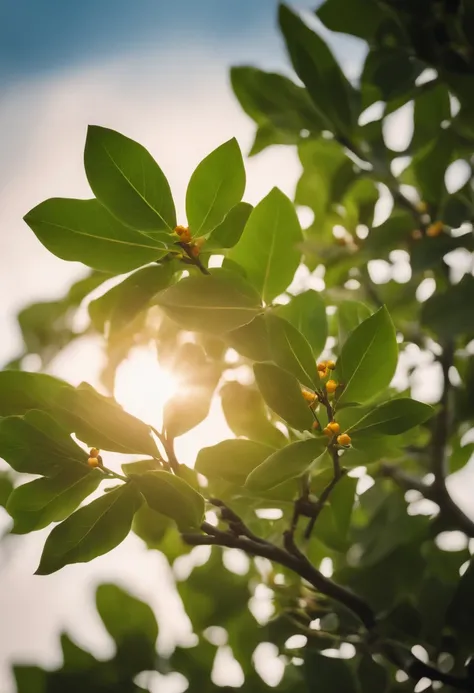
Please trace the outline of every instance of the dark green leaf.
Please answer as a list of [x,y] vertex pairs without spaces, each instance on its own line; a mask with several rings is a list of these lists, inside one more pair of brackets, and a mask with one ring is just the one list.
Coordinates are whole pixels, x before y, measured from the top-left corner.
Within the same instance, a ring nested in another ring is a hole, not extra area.
[[235,330],[228,332],[225,336],[226,342],[241,355],[255,361],[266,361],[272,358],[270,342],[267,327],[267,323],[264,315],[259,315],[250,322]]
[[253,210],[253,206],[245,202],[241,202],[234,206],[219,225],[213,230],[208,239],[205,246],[207,250],[222,249],[226,249],[231,248],[236,245],[240,238],[250,215]]
[[153,471],[134,477],[135,481],[150,507],[154,510],[173,519],[181,530],[200,527],[204,512],[204,498],[184,480],[165,471]]
[[139,313],[147,308],[154,295],[165,288],[170,283],[174,269],[173,264],[169,262],[164,264],[146,267],[139,270],[99,298],[89,304],[89,314],[94,325],[98,331],[103,331],[107,325],[111,334],[119,332],[127,326]]
[[42,409],[49,410],[57,399],[63,388],[69,386],[66,382],[43,373],[33,373],[17,370],[5,370],[0,372],[0,416],[22,415],[31,409]]
[[474,330],[474,312],[471,308],[474,304],[474,279],[472,275],[466,274],[458,284],[450,287],[443,293],[436,293],[424,303],[421,312],[422,322],[443,338],[451,338],[460,334],[471,334]]
[[301,253],[297,246],[303,240],[300,225],[293,204],[278,188],[274,188],[253,210],[238,243],[229,253],[229,258],[243,267],[249,280],[257,289],[265,302],[269,303],[286,289],[292,280],[301,260]]
[[116,131],[97,126],[89,126],[84,154],[84,161],[87,178],[94,194],[114,215],[130,227],[144,231],[172,231],[176,225],[176,214],[169,184],[161,169],[146,149],[141,145]]
[[276,315],[268,314],[266,317],[273,361],[282,368],[293,374],[303,384],[311,388],[319,387],[319,377],[314,356],[310,346],[303,334],[291,323]]
[[[357,479],[345,475],[337,484],[331,493],[329,501],[324,507],[321,514],[318,518],[314,533],[318,540],[328,547],[338,551],[344,552],[349,548],[348,543],[348,535],[354,505]],[[327,464],[331,464],[329,455],[326,455]]]
[[474,607],[474,561],[471,559],[469,566],[460,579],[451,602],[448,607],[446,618],[446,625],[454,629],[459,636],[465,639],[466,645],[471,647],[474,640],[474,636],[472,626],[472,615]]
[[264,443],[273,447],[280,447],[287,441],[282,432],[273,425],[268,419],[262,397],[256,389],[244,386],[238,382],[234,381],[224,384],[220,391],[222,406],[227,423],[235,435],[244,436],[253,440]]
[[389,683],[389,675],[386,669],[380,664],[376,662],[370,654],[364,654],[360,661],[357,671],[360,686],[363,693],[386,693]]
[[186,192],[186,210],[188,222],[193,235],[200,235],[208,233],[220,224],[235,205],[241,201],[245,188],[246,176],[240,149],[235,137],[217,148],[200,163],[192,175]]
[[152,438],[149,426],[123,410],[113,398],[102,396],[87,383],[83,383],[76,388],[65,387],[58,397],[58,417],[64,425],[68,425],[78,438],[88,445],[107,450],[123,453],[157,455],[157,448]]
[[373,409],[350,427],[346,430],[355,434],[372,435],[380,436],[387,435],[397,435],[406,431],[424,422],[433,415],[434,409],[429,405],[407,398],[399,398],[384,403]]
[[347,663],[343,660],[324,656],[318,652],[306,648],[304,656],[304,668],[305,678],[308,690],[321,691],[336,691],[339,693],[359,693],[357,687],[355,680]]
[[42,575],[50,574],[69,564],[81,562],[87,562],[110,551],[123,541],[129,533],[134,515],[141,503],[141,498],[134,484],[128,483],[103,495],[96,500],[81,508],[71,515],[63,522],[55,527],[47,538],[39,566],[35,574]]
[[318,465],[318,459],[325,453],[327,445],[327,439],[320,437],[292,443],[274,452],[263,462],[251,472],[246,481],[246,486],[251,490],[268,490],[291,479],[299,477],[313,467]]
[[370,317],[371,312],[365,304],[357,301],[342,301],[338,306],[337,310],[338,330],[338,338],[339,348],[341,349],[349,334],[353,331],[365,320]]
[[299,383],[294,376],[275,364],[263,362],[254,365],[254,371],[257,384],[266,403],[269,407],[292,427],[301,430],[311,429],[314,420],[308,405],[303,397]]
[[445,176],[446,170],[452,160],[455,143],[451,130],[441,130],[436,140],[429,143],[419,152],[414,156],[410,168],[414,171],[421,193],[422,199],[436,206],[446,191],[445,182]]
[[245,483],[247,476],[267,458],[272,454],[274,448],[251,440],[235,439],[229,439],[221,442],[211,447],[202,448],[198,454],[195,466],[196,471],[211,479],[215,478],[220,479],[241,485]]
[[344,388],[339,398],[338,403],[364,402],[370,399],[389,385],[396,369],[398,358],[398,349],[394,326],[386,308],[382,307],[373,315],[360,324],[350,335],[344,345],[337,363],[337,373]]
[[53,477],[64,470],[78,467],[87,470],[87,455],[71,438],[65,430],[59,426],[52,417],[42,411],[32,410],[22,416],[13,416],[0,419],[0,455],[9,463],[12,468],[21,473],[36,474]]
[[24,218],[39,240],[51,253],[64,260],[81,262],[97,270],[114,273],[127,272],[161,258],[166,252],[168,239],[161,237],[153,238],[127,227],[114,217],[96,200],[80,200],[61,198],[54,198],[45,201],[30,211]]
[[211,276],[195,275],[186,278],[158,294],[156,301],[165,311],[168,315],[185,329],[189,330],[219,333],[228,332],[248,323],[262,310],[261,299],[254,289],[239,275],[224,269],[214,270]]
[[94,491],[104,477],[100,471],[88,469],[85,465],[65,469],[53,477],[38,479],[15,488],[8,501],[7,509],[14,521],[13,533],[22,534],[42,528],[53,522],[62,521],[76,509],[78,505]]
[[411,150],[414,151],[424,146],[432,140],[439,137],[442,123],[451,119],[451,114],[449,92],[445,85],[441,84],[437,84],[428,89],[422,89],[420,94],[414,100],[414,135],[411,144]]
[[353,35],[368,41],[374,37],[380,24],[387,17],[380,5],[374,0],[351,0],[350,4],[342,0],[326,0],[317,11],[316,14],[326,27],[332,31]]
[[312,289],[292,297],[289,303],[277,308],[277,314],[292,323],[304,336],[311,346],[314,356],[318,357],[323,350],[326,342],[328,331],[326,313],[326,306],[320,294]]
[[350,134],[354,122],[351,104],[352,88],[325,42],[304,24],[302,20],[285,5],[281,5],[279,15],[280,27],[284,36],[291,61],[297,74],[305,85],[320,118],[327,128],[341,134]]

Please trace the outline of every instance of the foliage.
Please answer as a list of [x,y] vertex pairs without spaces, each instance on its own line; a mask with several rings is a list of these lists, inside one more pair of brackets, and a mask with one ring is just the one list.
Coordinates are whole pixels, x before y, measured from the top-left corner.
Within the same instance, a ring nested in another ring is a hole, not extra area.
[[[149,608],[111,585],[98,588],[98,610],[117,646],[117,657],[102,663],[63,636],[64,666],[53,672],[16,666],[17,691],[141,690],[134,677],[145,670],[183,672],[192,690],[215,691],[210,675],[216,649],[206,637],[207,626],[220,625],[245,676],[244,692],[269,689],[255,670],[253,654],[260,642],[274,643],[286,667],[278,691],[333,690],[355,693],[414,691],[433,681],[443,690],[474,690],[472,596],[474,575],[468,549],[444,552],[435,540],[441,532],[454,529],[474,538],[474,522],[452,501],[445,478],[467,465],[473,448],[468,435],[474,413],[472,274],[456,277],[447,253],[474,250],[472,177],[454,193],[446,188],[446,169],[459,160],[473,167],[474,1],[326,0],[315,13],[327,29],[356,36],[368,44],[360,79],[350,82],[322,37],[288,6],[280,6],[278,22],[298,81],[251,67],[235,67],[231,76],[235,95],[258,128],[250,156],[272,145],[296,145],[302,168],[293,202],[275,187],[253,208],[244,201],[245,169],[238,143],[231,139],[206,156],[190,178],[185,201],[188,226],[177,225],[175,205],[165,174],[143,146],[114,131],[93,125],[88,132],[84,161],[94,200],[47,199],[24,217],[41,243],[62,260],[80,261],[94,271],[58,302],[25,309],[19,317],[27,353],[39,354],[44,368],[74,337],[72,317],[87,295],[109,278],[117,283],[89,303],[90,331],[102,334],[108,359],[102,380],[110,397],[84,383],[75,388],[49,375],[21,371],[23,354],[0,375],[0,454],[15,472],[0,478],[0,501],[13,517],[13,532],[27,533],[57,522],[46,541],[38,572],[43,575],[111,551],[132,530],[171,561],[198,545],[214,546],[209,561],[178,588],[199,642],[165,657],[155,651],[157,625]],[[180,392],[167,403],[161,432],[125,412],[112,398],[115,369],[134,345],[156,343],[160,365],[180,374]],[[205,419],[214,396],[220,398],[233,438],[197,451],[194,472],[178,462],[173,441]],[[391,113],[413,103],[414,135],[403,153],[389,148],[385,136]],[[412,385],[423,372],[421,355],[441,368],[440,396],[434,407],[411,398]],[[261,582],[271,591],[274,616],[258,628],[247,605]],[[324,272],[325,291],[292,291],[292,279],[299,266]],[[224,568],[219,547],[238,549],[251,557],[249,572],[239,576]],[[139,462],[124,461],[121,474],[107,465],[107,452],[145,456]],[[413,490],[436,505],[427,515],[417,514],[405,490]],[[297,213],[299,206],[310,207],[315,221],[302,230]],[[245,364],[254,375],[251,385],[238,381],[236,368]],[[374,212],[382,189],[387,202],[384,220]],[[380,282],[375,261],[383,261],[392,278]],[[348,643],[354,652],[350,659],[328,657],[328,650],[347,652]],[[289,636],[304,635],[306,644],[292,651]],[[421,290],[427,279],[437,288],[426,301]],[[118,485],[88,500],[110,478]],[[419,357],[412,369],[403,365],[413,352]],[[361,466],[371,484],[356,483]],[[18,485],[24,473],[41,477]],[[272,569],[262,568],[256,557],[270,560]],[[409,270],[400,282],[400,262]],[[366,110],[378,103],[378,117]],[[217,269],[215,255],[225,257]]]

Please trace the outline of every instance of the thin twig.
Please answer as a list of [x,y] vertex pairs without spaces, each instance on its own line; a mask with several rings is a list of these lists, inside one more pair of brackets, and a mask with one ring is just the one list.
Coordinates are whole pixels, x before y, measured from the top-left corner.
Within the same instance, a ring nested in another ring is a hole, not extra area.
[[208,268],[205,267],[199,257],[200,256],[193,256],[191,248],[187,243],[180,242],[176,244],[184,250],[190,261],[190,264],[194,265],[200,270],[202,274],[206,275],[210,275],[211,273]]
[[174,450],[174,445],[172,440],[167,438],[167,436],[159,431],[154,427],[150,425],[150,428],[156,436],[160,442],[165,452],[167,457],[167,461],[161,460],[163,463],[167,462],[169,468],[168,471],[172,471],[175,475],[179,476],[179,463],[176,457]]

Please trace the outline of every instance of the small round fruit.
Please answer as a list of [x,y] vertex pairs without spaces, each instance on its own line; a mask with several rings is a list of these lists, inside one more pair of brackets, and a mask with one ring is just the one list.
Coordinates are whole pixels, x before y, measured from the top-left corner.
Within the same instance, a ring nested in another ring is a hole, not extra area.
[[327,360],[327,368],[330,370],[334,370],[336,367],[336,365],[334,361],[333,360],[329,360],[328,362]]
[[88,464],[91,468],[95,468],[99,466],[99,460],[95,457],[90,457],[87,462]]
[[312,425],[312,429],[315,430],[319,430],[320,426],[318,422],[316,421],[314,421]]
[[314,403],[317,399],[317,395],[313,392],[309,390],[305,389],[302,389],[302,395],[305,400],[310,404]]
[[90,449],[89,456],[91,458],[96,458],[99,456],[100,452],[97,448],[94,447]]
[[337,443],[342,446],[346,447],[350,445],[351,443],[351,437],[346,433],[342,434],[337,437]]
[[331,437],[333,436],[333,432],[331,430],[327,425],[323,430],[323,432],[326,436]]
[[329,394],[333,394],[336,390],[338,385],[336,381],[332,380],[329,380],[326,384],[326,390]]
[[443,232],[444,226],[443,222],[439,221],[437,221],[429,226],[426,231],[427,236],[432,237],[437,237]]
[[328,428],[332,431],[333,434],[339,434],[340,430],[340,426],[337,422],[333,421],[328,424]]

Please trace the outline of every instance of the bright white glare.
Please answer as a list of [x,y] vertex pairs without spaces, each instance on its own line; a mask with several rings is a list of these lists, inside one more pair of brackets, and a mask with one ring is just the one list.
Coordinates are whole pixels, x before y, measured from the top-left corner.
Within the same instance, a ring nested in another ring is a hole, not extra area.
[[414,107],[413,101],[410,101],[386,117],[383,124],[383,135],[386,146],[393,151],[400,152],[405,151],[409,145],[413,135],[414,125],[413,117]]
[[119,367],[117,371],[115,390],[115,398],[130,414],[159,428],[162,426],[163,410],[166,403],[178,390],[179,386],[177,379],[174,375],[160,366],[154,348],[137,348],[132,350],[127,358]]
[[392,266],[388,262],[384,260],[379,259],[377,260],[369,260],[367,267],[371,280],[377,284],[382,284],[386,283],[391,279],[392,275]]
[[304,230],[309,227],[313,224],[315,217],[314,211],[310,207],[301,205],[296,208],[298,218],[301,226]]
[[267,642],[261,642],[256,648],[252,657],[255,669],[260,676],[269,686],[274,687],[278,686],[284,674],[285,668],[284,660],[279,655],[278,649],[275,644]]
[[281,519],[283,516],[283,511],[278,508],[263,508],[255,510],[255,513],[260,519],[275,520]]
[[438,74],[436,70],[432,68],[426,68],[417,78],[415,82],[416,86],[422,86],[420,85],[425,84],[434,80],[437,78]]
[[424,647],[420,645],[417,644],[412,647],[411,651],[414,656],[420,660],[425,663],[428,663],[429,659],[428,653]]
[[430,679],[424,677],[419,680],[414,689],[414,693],[420,693],[425,690],[426,690],[430,687],[432,683]]
[[462,188],[467,183],[471,176],[471,168],[467,161],[460,159],[455,161],[449,165],[445,173],[445,183],[447,191],[451,194],[453,194]]
[[457,531],[446,531],[441,533],[436,537],[435,542],[439,549],[446,552],[459,551],[468,548],[468,538],[463,532],[455,530]]
[[225,646],[228,640],[228,636],[227,632],[223,627],[219,626],[210,626],[202,633],[209,642],[217,647]]
[[300,649],[306,646],[307,641],[307,637],[302,634],[296,634],[289,637],[285,644],[285,649]]
[[427,277],[420,283],[416,290],[416,298],[420,303],[425,301],[433,294],[436,289],[436,283],[434,279],[435,278]]
[[401,157],[397,157],[392,160],[390,167],[392,174],[397,177],[401,175],[401,174],[407,167],[411,161],[411,157],[407,156],[403,156]]
[[222,555],[223,563],[228,571],[238,575],[245,575],[248,573],[250,566],[250,559],[244,552],[238,549],[225,549]]
[[358,122],[359,126],[363,126],[371,122],[379,120],[383,117],[385,107],[385,103],[382,101],[377,101],[364,110],[359,117]]
[[231,648],[226,646],[218,649],[214,662],[211,677],[212,682],[217,686],[228,686],[238,688],[243,685],[245,678],[243,671],[240,665],[234,657]]
[[322,559],[319,569],[322,574],[326,577],[329,578],[332,576],[333,572],[333,562],[331,558],[327,557],[326,557]]

